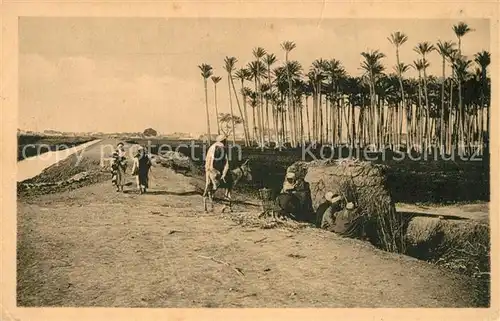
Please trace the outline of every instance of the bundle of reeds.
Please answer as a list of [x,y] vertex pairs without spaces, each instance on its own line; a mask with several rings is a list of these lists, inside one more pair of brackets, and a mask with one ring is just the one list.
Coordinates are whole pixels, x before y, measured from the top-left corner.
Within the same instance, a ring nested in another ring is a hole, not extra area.
[[298,162],[292,165],[288,170],[295,171],[297,176],[303,176],[306,182],[310,184],[314,210],[324,201],[324,195],[329,191],[343,195],[346,202],[354,202],[358,211],[365,219],[363,224],[372,232],[369,238],[379,247],[387,251],[405,253],[405,236],[402,218],[396,211],[387,183],[386,166],[361,161],[352,159],[353,160],[323,160],[306,163]]

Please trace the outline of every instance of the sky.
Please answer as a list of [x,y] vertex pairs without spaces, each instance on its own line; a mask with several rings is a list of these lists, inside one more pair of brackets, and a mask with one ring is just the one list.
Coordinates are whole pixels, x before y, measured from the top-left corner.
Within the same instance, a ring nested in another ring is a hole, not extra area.
[[[318,26],[318,19],[242,19],[196,18],[85,18],[21,17],[19,23],[19,129],[41,131],[48,129],[77,132],[85,131],[118,132],[142,131],[150,126],[161,133],[183,132],[202,133],[206,131],[205,100],[203,82],[198,66],[203,63],[210,64],[214,69],[214,74],[223,77],[217,88],[219,112],[229,112],[229,100],[227,75],[223,69],[224,57],[233,56],[238,59],[237,68],[243,67],[252,60],[252,48],[262,47],[279,58],[277,66],[285,59],[280,45],[283,41],[294,41],[297,47],[290,53],[290,59],[299,60],[306,72],[314,59],[339,59],[349,74],[360,75],[361,52],[376,49],[387,55],[383,62],[389,72],[395,64],[395,49],[386,38],[393,32],[400,31],[408,35],[408,41],[400,50],[401,61],[410,64],[420,57],[412,50],[419,42],[444,40],[457,41],[451,27],[459,21],[442,19],[323,19]],[[484,19],[467,19],[466,23],[475,30],[462,39],[462,53],[470,58],[477,52],[489,49],[490,38],[489,21]],[[429,74],[441,75],[441,57],[433,52],[429,58]],[[216,127],[213,84],[210,80],[208,90],[212,132]],[[415,76],[413,70],[406,75]],[[237,108],[233,97],[235,112]]]

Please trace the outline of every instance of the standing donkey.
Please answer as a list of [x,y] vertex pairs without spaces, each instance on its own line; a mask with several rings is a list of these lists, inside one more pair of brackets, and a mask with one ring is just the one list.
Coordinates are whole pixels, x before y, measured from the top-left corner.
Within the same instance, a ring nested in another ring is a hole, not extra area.
[[248,164],[248,159],[245,162],[236,168],[228,172],[226,176],[225,181],[220,181],[217,187],[214,190],[214,184],[213,180],[210,176],[209,172],[205,173],[206,182],[204,191],[203,195],[204,211],[207,212],[207,199],[211,200],[210,201],[211,209],[213,212],[213,197],[217,189],[220,188],[225,189],[224,197],[228,203],[228,206],[226,206],[225,204],[221,211],[224,212],[226,208],[229,207],[230,212],[232,212],[232,206],[231,193],[236,184],[243,179],[249,182],[253,180],[250,166]]

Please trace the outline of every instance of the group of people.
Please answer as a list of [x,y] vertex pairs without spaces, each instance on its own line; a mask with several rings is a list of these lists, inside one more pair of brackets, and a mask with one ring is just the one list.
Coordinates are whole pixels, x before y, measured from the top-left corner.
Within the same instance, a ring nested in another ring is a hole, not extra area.
[[277,206],[279,207],[281,216],[285,216],[290,217],[296,220],[314,223],[317,228],[325,229],[346,236],[358,236],[361,232],[362,224],[359,224],[362,217],[358,212],[354,202],[349,202],[343,197],[337,193],[327,192],[324,197],[324,201],[319,205],[316,211],[313,210],[309,184],[302,178],[298,178],[294,172],[288,172],[285,177],[282,188],[276,199]]
[[[229,171],[229,162],[227,148],[227,137],[223,135],[219,135],[216,139],[215,143],[211,145],[207,152],[205,165],[205,169],[209,175],[213,183],[213,189],[215,190],[222,185],[229,183],[231,176],[227,175]],[[136,177],[136,183],[140,194],[146,193],[146,191],[149,187],[149,175],[151,170],[152,164],[151,158],[144,147],[139,146],[133,158],[132,172],[131,175]],[[111,165],[112,183],[116,188],[117,192],[122,192],[126,182],[126,173],[128,164],[124,145],[121,141],[116,148],[112,155],[113,159]]]
[[[151,159],[144,147],[139,146],[133,158],[133,162],[131,175],[136,177],[137,188],[140,194],[146,193],[147,188],[149,188],[149,176],[152,164]],[[113,160],[111,165],[112,183],[116,188],[116,192],[123,192],[126,181],[125,175],[128,164],[124,147],[124,143],[119,142],[113,155]]]
[[[289,171],[286,175],[280,192],[275,201],[280,211],[281,216],[286,216],[298,221],[303,221],[314,223],[316,227],[329,230],[340,234],[351,235],[359,231],[358,217],[355,204],[344,199],[341,195],[331,192],[325,194],[323,203],[314,212],[309,185],[302,177],[297,177],[295,172]],[[211,181],[214,190],[230,182],[231,177],[228,173],[230,168],[227,150],[227,138],[223,135],[219,135],[207,151],[205,162],[205,169]],[[137,150],[133,158],[132,175],[136,177],[136,183],[140,194],[144,194],[149,187],[149,176],[152,165],[150,156],[141,145]],[[125,174],[127,167],[126,154],[123,143],[119,143],[113,155],[112,170],[112,182],[116,187],[117,192],[122,191],[125,184]]]

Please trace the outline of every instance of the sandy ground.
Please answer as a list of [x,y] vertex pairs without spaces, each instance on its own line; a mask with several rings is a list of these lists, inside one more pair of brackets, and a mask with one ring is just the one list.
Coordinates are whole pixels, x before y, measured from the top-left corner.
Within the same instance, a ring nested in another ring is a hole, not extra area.
[[[469,279],[413,258],[384,252],[360,241],[342,238],[332,233],[312,228],[292,229],[281,228],[264,229],[239,225],[219,212],[221,205],[216,203],[216,212],[203,213],[201,196],[194,193],[189,179],[163,168],[155,168],[150,194],[139,195],[133,186],[126,187],[126,193],[117,193],[109,181],[66,192],[18,200],[18,306],[175,307],[464,307],[474,305]],[[258,215],[258,208],[236,203],[235,211],[250,216]]]

